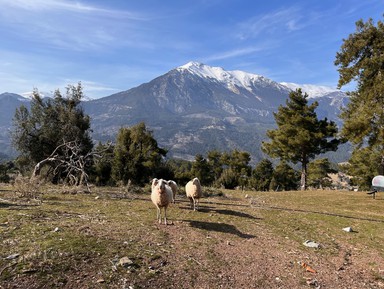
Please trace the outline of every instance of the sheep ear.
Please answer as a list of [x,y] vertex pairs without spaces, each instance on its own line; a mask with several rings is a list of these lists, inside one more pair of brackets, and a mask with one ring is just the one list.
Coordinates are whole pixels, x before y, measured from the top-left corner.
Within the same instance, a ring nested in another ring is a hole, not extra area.
[[153,187],[154,186],[158,184],[159,180],[156,178],[154,178],[152,182]]

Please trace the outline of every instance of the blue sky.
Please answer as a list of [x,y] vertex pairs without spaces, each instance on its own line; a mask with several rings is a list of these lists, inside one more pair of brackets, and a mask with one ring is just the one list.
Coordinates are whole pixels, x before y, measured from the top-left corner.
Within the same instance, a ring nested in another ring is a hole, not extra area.
[[355,31],[355,22],[360,19],[367,20],[371,17],[375,22],[383,20],[384,0],[305,0],[301,1],[209,0],[139,0],[104,1],[98,0],[0,0],[0,93],[5,92],[24,94],[36,88],[43,93],[50,93],[57,89],[64,93],[67,84],[76,84],[81,80],[86,98],[98,98],[135,87],[190,61],[197,61],[213,66],[219,66],[227,70],[240,70],[265,76],[277,82],[292,82],[300,84],[312,84],[336,87],[339,75],[334,64],[336,52],[340,50],[342,40]]

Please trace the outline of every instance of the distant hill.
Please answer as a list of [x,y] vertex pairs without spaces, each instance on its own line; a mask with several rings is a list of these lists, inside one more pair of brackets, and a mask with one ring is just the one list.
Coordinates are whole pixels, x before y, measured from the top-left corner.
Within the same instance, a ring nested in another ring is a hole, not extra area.
[[[276,128],[273,113],[277,111],[279,105],[284,105],[291,90],[301,86],[295,84],[279,83],[262,76],[241,71],[227,71],[219,67],[213,67],[195,62],[190,62],[137,87],[102,98],[83,102],[85,112],[91,116],[93,138],[97,141],[115,140],[116,134],[121,127],[130,126],[143,121],[152,130],[160,146],[168,150],[167,156],[192,160],[197,153],[204,154],[208,151],[215,149],[225,151],[236,149],[250,152],[254,163],[264,157],[260,149],[261,140],[265,140],[265,130]],[[316,100],[319,104],[317,111],[318,117],[332,119],[341,125],[338,115],[341,107],[347,103],[348,98],[343,92],[322,87],[306,85],[301,87],[310,95],[310,101]],[[329,157],[334,161],[344,161],[348,157],[345,152],[338,152]],[[0,125],[8,126],[14,114],[10,114],[8,121],[2,119]],[[2,111],[4,106],[0,97],[0,107]],[[24,102],[15,96],[14,101]]]
[[11,146],[10,136],[10,132],[12,125],[12,120],[14,116],[16,109],[23,104],[29,107],[29,100],[19,95],[12,93],[6,93],[8,92],[0,94],[0,161],[1,161],[15,155],[16,153]]
[[[213,149],[224,151],[235,149],[244,150],[250,152],[254,161],[259,161],[264,156],[260,149],[261,140],[265,140],[265,130],[275,128],[273,113],[277,111],[279,105],[284,105],[292,88],[276,82],[262,76],[241,71],[226,71],[219,67],[211,67],[200,63],[190,62],[135,88],[100,99],[84,103],[85,110],[92,118],[95,139],[105,140],[115,135],[120,127],[137,123],[143,121],[152,129],[159,144],[169,150],[168,156],[192,160],[197,153],[204,153]],[[326,117],[342,124],[337,116],[341,106],[345,105],[349,99],[343,92],[328,89],[310,99],[318,101],[319,105],[317,112],[320,119]],[[345,154],[340,156],[336,155],[332,158],[345,160]],[[309,95],[317,87],[312,85],[312,90],[307,88]]]

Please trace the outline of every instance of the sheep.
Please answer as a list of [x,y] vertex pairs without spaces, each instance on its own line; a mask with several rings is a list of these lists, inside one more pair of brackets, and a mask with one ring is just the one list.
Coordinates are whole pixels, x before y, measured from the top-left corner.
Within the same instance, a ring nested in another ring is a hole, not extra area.
[[191,207],[194,211],[198,210],[199,200],[202,195],[202,191],[199,179],[195,177],[195,178],[187,183],[185,187],[187,197],[189,198]]
[[178,187],[176,182],[172,180],[168,180],[168,184],[171,188],[173,193],[173,203],[175,203],[176,194],[177,194]]
[[165,180],[161,179],[154,178],[152,182],[151,191],[151,199],[157,209],[157,219],[160,225],[161,223],[161,210],[163,207],[164,213],[164,224],[167,225],[167,217],[166,215],[167,209],[169,205],[172,201],[173,199],[173,195],[171,187],[169,186]]

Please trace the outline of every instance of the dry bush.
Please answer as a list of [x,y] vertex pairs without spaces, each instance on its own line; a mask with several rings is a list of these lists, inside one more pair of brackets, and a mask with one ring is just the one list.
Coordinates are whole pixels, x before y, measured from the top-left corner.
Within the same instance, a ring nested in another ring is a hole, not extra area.
[[141,194],[145,193],[144,192],[144,189],[139,186],[132,184],[131,180],[128,180],[128,182],[125,186],[121,184],[120,183],[119,189],[120,187],[120,198],[134,198],[134,195]]
[[39,178],[34,178],[24,177],[20,175],[15,178],[15,180],[13,184],[15,193],[17,198],[21,199],[25,199],[29,201],[32,200],[36,200],[41,201],[41,198],[43,193],[41,189],[42,185],[44,185],[44,182]]

